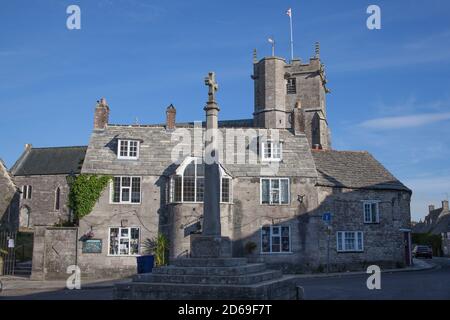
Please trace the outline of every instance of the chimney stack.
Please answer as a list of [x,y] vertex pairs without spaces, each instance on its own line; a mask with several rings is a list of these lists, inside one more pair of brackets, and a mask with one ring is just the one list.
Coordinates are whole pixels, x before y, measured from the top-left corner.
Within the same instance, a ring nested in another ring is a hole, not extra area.
[[429,205],[429,212],[433,211],[434,209],[435,211],[435,206],[433,205]]
[[448,200],[444,200],[443,202],[442,200],[442,207],[443,211],[449,211],[449,204]]
[[101,98],[99,102],[98,100],[97,103],[95,110],[94,123],[94,130],[104,130],[108,124],[109,120],[109,114],[110,110],[105,98]]
[[173,130],[175,129],[176,119],[176,109],[172,104],[166,108],[166,130]]

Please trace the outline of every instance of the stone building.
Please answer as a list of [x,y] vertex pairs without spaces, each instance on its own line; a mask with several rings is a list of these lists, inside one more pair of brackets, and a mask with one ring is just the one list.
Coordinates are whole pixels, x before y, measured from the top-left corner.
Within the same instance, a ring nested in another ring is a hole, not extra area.
[[4,230],[11,231],[15,231],[17,228],[17,217],[13,214],[16,212],[15,207],[15,203],[14,199],[17,199],[19,195],[19,191],[6,167],[0,158],[0,231]]
[[448,200],[443,200],[441,208],[435,208],[435,205],[429,205],[429,212],[424,221],[416,224],[413,229],[413,233],[427,233],[435,235],[440,235],[442,238],[442,250],[444,255],[450,256],[450,215],[449,204]]
[[[221,196],[222,234],[232,238],[234,256],[245,256],[254,261],[264,261],[276,267],[295,272],[323,271],[327,262],[327,244],[329,238],[331,269],[336,270],[351,270],[375,263],[388,268],[410,264],[410,191],[367,152],[336,151],[331,149],[331,138],[326,113],[326,81],[323,66],[317,56],[305,64],[298,60],[287,63],[283,58],[271,57],[254,61],[255,105],[252,119],[218,121],[221,135]],[[170,258],[188,257],[190,234],[200,232],[202,225],[204,123],[176,123],[176,107],[170,106],[166,109],[167,122],[159,125],[122,125],[109,123],[109,107],[104,99],[96,106],[94,127],[81,173],[112,175],[114,180],[101,197],[91,213],[80,221],[80,234],[89,234],[103,245],[96,254],[82,252],[82,246],[78,246],[78,263],[84,273],[100,276],[135,273],[136,265],[135,256],[144,253],[144,241],[160,232],[167,234],[171,244]],[[329,225],[322,220],[323,214],[330,212],[332,217]]]
[[[72,220],[71,212],[67,204],[69,192],[68,178],[80,173],[87,146],[75,147],[34,148],[31,144],[27,144],[23,153],[10,170],[16,184],[21,192],[16,204],[18,220],[18,231],[23,232],[34,233],[32,276],[37,279],[42,279],[44,267],[51,273],[51,265],[44,265],[44,255],[48,261],[59,260],[60,253],[58,248],[63,242],[55,241],[51,231],[53,227],[63,225]],[[74,242],[76,245],[76,239],[72,238]],[[65,269],[60,271],[65,273]]]

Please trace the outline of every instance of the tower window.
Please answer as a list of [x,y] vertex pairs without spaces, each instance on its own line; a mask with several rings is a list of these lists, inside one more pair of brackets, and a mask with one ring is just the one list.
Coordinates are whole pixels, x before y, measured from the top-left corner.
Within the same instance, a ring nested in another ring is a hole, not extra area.
[[296,94],[296,78],[288,78],[287,81],[287,94]]

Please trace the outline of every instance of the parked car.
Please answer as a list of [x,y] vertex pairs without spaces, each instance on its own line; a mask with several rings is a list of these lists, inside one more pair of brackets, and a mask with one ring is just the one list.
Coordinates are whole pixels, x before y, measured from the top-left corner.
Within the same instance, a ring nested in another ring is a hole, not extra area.
[[432,249],[430,246],[424,245],[417,245],[413,250],[413,257],[417,258],[421,257],[428,258],[432,259],[433,254]]

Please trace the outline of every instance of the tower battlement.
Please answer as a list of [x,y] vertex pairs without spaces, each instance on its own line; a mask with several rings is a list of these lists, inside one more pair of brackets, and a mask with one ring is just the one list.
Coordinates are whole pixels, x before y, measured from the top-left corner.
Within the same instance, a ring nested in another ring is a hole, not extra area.
[[329,91],[326,86],[326,78],[324,68],[319,56],[318,46],[316,43],[316,56],[305,63],[298,59],[293,60],[289,63],[283,58],[274,56],[261,58],[258,62],[254,54],[254,71],[252,77],[254,81],[254,122],[256,127],[294,129],[294,111],[296,104],[300,102],[302,109],[305,132],[312,147],[317,148],[329,149],[331,144],[326,114],[326,95]]

